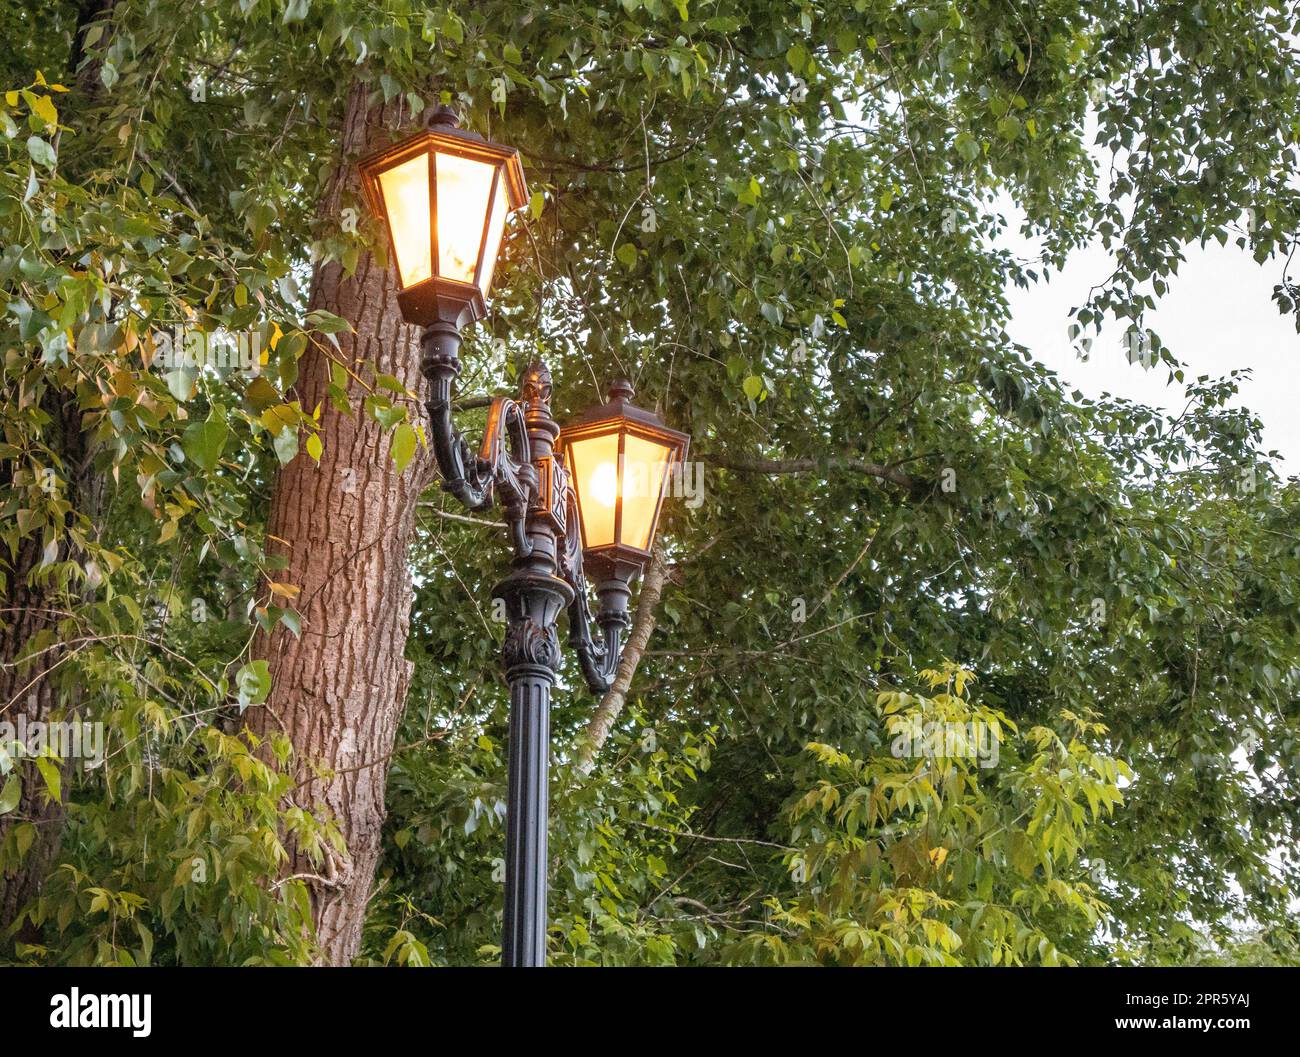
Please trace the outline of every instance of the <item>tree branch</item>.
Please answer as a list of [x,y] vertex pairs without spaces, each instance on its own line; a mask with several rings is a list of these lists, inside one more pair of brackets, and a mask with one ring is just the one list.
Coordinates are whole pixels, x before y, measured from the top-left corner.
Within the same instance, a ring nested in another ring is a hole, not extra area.
[[590,719],[577,750],[577,764],[581,774],[588,774],[593,769],[596,756],[608,738],[614,724],[623,710],[632,679],[656,625],[656,609],[669,574],[661,551],[656,550],[646,571],[628,641],[623,651],[614,681]]
[[492,403],[494,398],[491,396],[475,396],[455,399],[452,403],[452,410],[458,412],[489,407]]
[[918,489],[922,485],[918,479],[894,467],[846,456],[830,456],[822,458],[799,458],[779,460],[760,457],[738,456],[716,453],[705,453],[698,456],[701,461],[729,470],[775,475],[793,474],[813,471],[850,470],[866,474],[889,482],[911,491]]
[[419,508],[439,518],[464,524],[484,526],[503,529],[509,526],[504,522],[455,513],[439,509],[433,501],[422,501],[417,504]]

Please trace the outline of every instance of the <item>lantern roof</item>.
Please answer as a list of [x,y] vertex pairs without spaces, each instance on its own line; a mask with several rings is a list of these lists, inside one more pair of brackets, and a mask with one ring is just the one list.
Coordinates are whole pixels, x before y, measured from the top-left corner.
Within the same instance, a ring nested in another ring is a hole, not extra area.
[[683,453],[690,440],[689,435],[668,427],[660,416],[651,410],[635,406],[631,401],[635,393],[631,384],[626,378],[617,378],[608,386],[607,401],[588,410],[564,429],[564,434],[569,436],[596,431],[592,427],[621,422],[645,432],[652,433],[666,441],[680,443]]

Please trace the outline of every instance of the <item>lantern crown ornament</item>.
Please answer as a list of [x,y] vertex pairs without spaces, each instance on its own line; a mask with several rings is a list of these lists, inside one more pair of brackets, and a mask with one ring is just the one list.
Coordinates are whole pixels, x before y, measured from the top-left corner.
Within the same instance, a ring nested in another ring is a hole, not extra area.
[[619,379],[609,387],[607,402],[590,410],[562,431],[559,444],[573,482],[581,527],[584,562],[604,575],[625,580],[641,571],[649,560],[665,493],[674,471],[685,460],[690,437],[666,426],[657,414],[632,404],[634,392],[627,380]]
[[434,113],[427,129],[365,157],[358,165],[363,189],[372,210],[384,222],[399,283],[398,302],[406,322],[422,327],[441,322],[461,327],[483,317],[508,214],[526,204],[528,195],[518,150],[487,141],[475,133],[461,129],[456,114],[444,105]]

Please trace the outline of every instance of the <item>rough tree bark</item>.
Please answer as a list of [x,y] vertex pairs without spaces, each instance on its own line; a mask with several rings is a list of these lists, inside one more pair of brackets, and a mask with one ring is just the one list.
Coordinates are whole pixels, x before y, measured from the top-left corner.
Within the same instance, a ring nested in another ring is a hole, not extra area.
[[[304,354],[294,395],[308,410],[320,405],[323,451],[319,466],[302,453],[279,471],[274,488],[267,535],[289,563],[275,578],[300,587],[301,639],[280,628],[254,648],[269,664],[272,688],[266,704],[250,710],[249,727],[262,737],[283,731],[293,743],[297,781],[296,803],[334,816],[347,842],[347,858],[318,870],[299,849],[292,850],[288,873],[312,875],[308,881],[323,963],[343,965],[355,957],[379,853],[388,763],[411,672],[404,656],[413,593],[406,559],[419,496],[433,469],[423,450],[400,475],[390,456],[391,436],[359,409],[365,393],[353,380],[351,417],[335,411],[327,397],[331,361],[318,345]],[[417,393],[422,391],[416,331],[402,322],[391,272],[366,256],[347,280],[335,262],[316,269],[310,304],[348,319],[356,333],[339,336],[343,361],[367,360]],[[405,118],[394,107],[366,109],[367,87],[359,84],[349,97],[342,138],[345,163],[321,209],[336,212],[342,187],[352,176],[347,161],[389,139]]]
[[[57,647],[26,665],[16,660],[33,637],[57,623],[57,599],[41,586],[29,586],[30,575],[42,560],[41,539],[31,537],[22,543],[12,568],[5,570],[10,582],[2,597],[4,610],[0,623],[0,720],[16,724],[49,723],[59,708],[54,678],[47,674],[67,657]],[[28,902],[37,896],[58,852],[64,815],[62,801],[50,798],[34,763],[19,764],[18,773],[22,782],[20,799],[14,810],[0,817],[0,847],[13,865],[0,873],[0,933],[13,925]],[[15,829],[28,824],[34,827],[32,842],[20,859]],[[22,937],[34,941],[34,934]]]
[[[29,731],[34,723],[46,723],[74,712],[80,700],[74,687],[60,694],[55,673],[61,670],[71,655],[57,642],[28,661],[21,657],[34,636],[54,628],[68,613],[69,595],[32,578],[44,558],[41,537],[30,537],[21,543],[12,566],[2,570],[6,585],[0,591],[0,720],[18,725],[21,717]],[[0,932],[12,926],[27,903],[37,896],[59,851],[64,817],[63,802],[49,797],[46,786],[32,762],[21,764],[22,793],[16,809],[0,818],[0,847],[5,847],[7,859],[18,861],[0,873]],[[104,479],[91,468],[76,397],[69,393],[52,393],[47,406],[58,433],[55,447],[69,473],[65,491],[77,511],[94,521],[102,505]],[[11,833],[22,824],[31,824],[35,830],[25,854],[18,860],[16,843],[6,848]],[[59,561],[74,557],[66,543],[60,546]],[[62,761],[65,790],[71,762]],[[29,930],[21,937],[33,942],[37,935]]]

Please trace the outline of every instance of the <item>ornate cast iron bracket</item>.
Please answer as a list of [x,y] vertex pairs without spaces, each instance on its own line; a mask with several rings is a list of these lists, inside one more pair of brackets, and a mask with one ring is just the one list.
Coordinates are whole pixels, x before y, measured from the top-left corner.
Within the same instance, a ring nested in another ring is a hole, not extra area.
[[461,338],[453,324],[437,322],[422,332],[421,372],[431,381],[432,393],[426,405],[430,420],[432,443],[445,489],[453,493],[466,508],[477,512],[491,509],[499,495],[516,557],[529,556],[532,545],[526,531],[527,513],[539,487],[523,407],[510,398],[497,398],[492,403],[480,451],[477,455],[452,421],[452,388],[461,368],[458,354]]
[[591,613],[583,560],[576,496],[570,487],[566,494],[565,531],[559,555],[559,573],[574,590],[574,598],[568,609],[570,647],[577,653],[586,684],[594,694],[604,694],[612,685],[621,657],[625,629],[630,625],[628,614],[629,585],[616,577],[604,579],[596,586],[600,606],[595,619],[599,638],[593,637]]
[[[423,330],[421,368],[433,387],[427,406],[431,428],[431,441],[445,487],[471,511],[489,511],[499,500],[511,538],[517,571],[501,593],[518,597],[521,563],[527,561],[530,576],[553,576],[568,587],[569,638],[589,689],[597,695],[609,690],[617,671],[627,627],[630,588],[625,579],[610,574],[596,582],[598,609],[593,617],[584,566],[577,500],[562,456],[551,447],[559,429],[550,415],[551,379],[544,363],[534,363],[523,379],[520,400],[501,397],[492,402],[483,439],[477,455],[452,420],[452,389],[460,371],[460,335],[453,323],[436,322]],[[558,651],[545,648],[554,641],[553,625],[531,619],[536,607],[522,604],[518,618],[512,610],[505,646],[507,664],[540,664],[557,672],[560,662]]]

